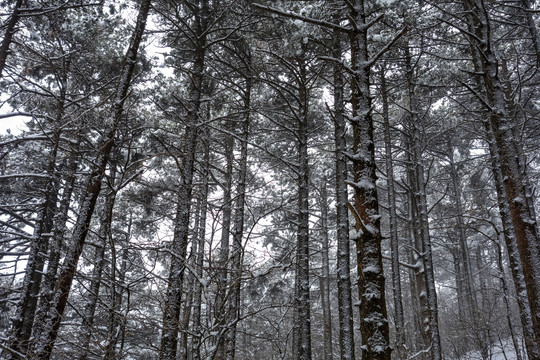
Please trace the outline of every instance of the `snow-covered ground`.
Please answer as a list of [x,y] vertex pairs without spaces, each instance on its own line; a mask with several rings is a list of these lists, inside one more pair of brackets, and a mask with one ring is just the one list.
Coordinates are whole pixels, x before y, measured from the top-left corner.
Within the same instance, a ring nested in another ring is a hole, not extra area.
[[[502,341],[498,343],[494,343],[489,352],[487,359],[490,360],[513,360],[518,359],[515,349],[510,338]],[[466,354],[466,355],[454,360],[485,360],[480,352],[470,352]],[[527,359],[526,354],[524,354],[523,344],[520,340],[519,344],[521,353],[521,359],[525,360]]]

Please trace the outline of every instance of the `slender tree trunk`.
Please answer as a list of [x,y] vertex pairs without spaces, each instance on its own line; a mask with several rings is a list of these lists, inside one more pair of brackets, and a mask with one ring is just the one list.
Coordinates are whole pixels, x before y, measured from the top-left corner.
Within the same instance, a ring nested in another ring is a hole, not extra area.
[[26,353],[29,346],[29,340],[31,335],[34,322],[34,318],[38,303],[38,295],[40,291],[42,276],[45,263],[45,259],[48,248],[50,232],[52,231],[54,214],[56,207],[58,187],[58,183],[56,171],[57,154],[60,140],[59,134],[57,131],[53,137],[53,141],[51,151],[49,155],[47,170],[49,177],[45,182],[43,190],[44,201],[43,201],[35,227],[22,286],[22,294],[18,304],[15,317],[13,318],[10,339],[10,347],[15,351],[11,354],[7,354],[8,359],[12,356],[12,358],[18,359],[17,353]]
[[77,221],[74,227],[70,247],[57,281],[53,298],[48,317],[47,323],[40,333],[35,349],[35,357],[44,360],[49,359],[55,342],[60,324],[67,302],[72,282],[76,271],[79,258],[84,246],[97,198],[101,189],[101,184],[114,142],[115,135],[124,111],[123,105],[127,96],[136,63],[138,49],[142,39],[150,6],[151,0],[143,0],[137,18],[137,23],[126,53],[114,106],[114,116],[112,126],[105,134],[98,149],[94,167],[91,172]]
[[[347,130],[344,115],[344,79],[342,66],[336,63],[333,68],[334,111],[333,115],[334,125],[335,158],[336,178],[336,196],[337,248],[337,276],[339,328],[339,337],[341,360],[351,360],[355,359],[353,318],[352,291],[350,275],[350,249],[348,212],[347,207],[348,201],[347,184],[347,160],[346,156],[347,146],[345,138]],[[341,33],[337,30],[333,31],[333,58],[342,59]]]
[[191,360],[201,360],[200,350],[202,338],[201,315],[202,317],[202,286],[201,281],[203,277],[203,267],[204,259],[205,239],[206,221],[208,202],[208,198],[209,182],[208,182],[210,162],[209,153],[209,146],[207,143],[205,147],[204,165],[200,176],[202,180],[202,187],[200,197],[198,203],[198,222],[196,228],[196,248],[195,281],[193,295],[193,318],[192,329],[193,333],[191,345]]
[[43,328],[47,317],[47,313],[54,294],[54,288],[57,277],[58,269],[62,252],[61,250],[65,234],[67,230],[67,223],[69,216],[69,211],[76,179],[76,173],[78,165],[80,137],[76,145],[72,148],[69,156],[68,161],[61,201],[57,212],[54,217],[54,226],[50,243],[47,270],[44,277],[41,291],[39,305],[35,317],[33,333],[37,334],[39,329]]
[[[430,327],[430,310],[427,295],[427,281],[425,276],[424,255],[420,231],[422,224],[420,218],[419,203],[418,196],[420,192],[414,167],[413,152],[413,143],[412,136],[407,135],[406,141],[406,151],[407,173],[409,188],[409,205],[408,207],[410,219],[409,230],[411,241],[410,261],[414,266],[410,273],[411,297],[412,297],[415,320],[415,329],[420,336],[415,343],[417,353],[430,348],[431,338],[429,333]],[[410,128],[410,122],[404,125]],[[420,358],[427,358],[423,356]]]
[[[110,301],[108,305],[108,314],[107,337],[105,341],[103,360],[114,360],[118,358],[117,353],[118,343],[124,336],[123,332],[125,329],[125,319],[127,315],[128,307],[123,312],[122,308],[124,300],[124,293],[128,290],[125,279],[128,264],[129,246],[129,242],[132,230],[132,215],[129,216],[126,232],[124,233],[125,241],[121,242],[112,236],[110,225],[109,224],[107,237],[111,251],[110,278]],[[122,247],[121,251],[121,255],[118,255],[116,248],[116,243],[120,243]],[[118,268],[118,258],[120,258],[120,267]]]
[[391,252],[393,300],[395,315],[395,353],[398,359],[402,359],[407,357],[407,352],[404,333],[404,313],[402,299],[402,294],[400,272],[398,231],[394,179],[394,167],[393,163],[389,113],[388,98],[385,75],[385,66],[383,65],[381,69],[381,87],[384,127],[385,155],[387,178],[388,206],[389,206],[389,231]]
[[[453,139],[449,136],[447,147],[447,151],[449,166],[449,172],[452,186],[451,199],[454,206],[454,214],[456,222],[457,239],[454,239],[457,243],[454,250],[456,261],[456,278],[458,299],[458,303],[460,311],[460,319],[463,324],[467,324],[467,329],[471,329],[475,337],[480,338],[485,338],[485,330],[479,320],[481,316],[478,301],[474,287],[473,273],[470,256],[470,251],[467,244],[461,191],[462,186],[456,163],[454,157],[454,147],[452,143]],[[487,344],[483,340],[480,344],[480,347],[485,350]],[[450,236],[455,237],[454,232]],[[467,346],[461,347],[466,350]]]
[[501,235],[496,227],[495,229],[497,233],[497,238],[495,242],[497,249],[497,261],[498,273],[502,288],[503,292],[503,298],[507,315],[507,320],[510,332],[513,345],[515,350],[516,360],[522,360],[521,350],[520,347],[519,340],[515,330],[519,327],[515,323],[511,313],[510,300],[510,296],[509,287],[506,278],[504,270],[503,259],[503,249],[501,243]]
[[355,239],[357,248],[358,284],[360,303],[360,330],[362,338],[362,359],[366,360],[377,359],[391,359],[391,348],[389,338],[389,324],[385,300],[385,281],[382,264],[380,220],[378,197],[375,183],[376,179],[375,149],[373,136],[374,126],[371,112],[370,83],[370,64],[368,56],[366,17],[363,0],[357,0],[349,6],[349,17],[355,30],[350,32],[351,50],[351,66],[354,73],[351,82],[352,125],[353,129],[353,153],[351,157],[353,164],[353,179],[352,185],[354,192],[354,213],[356,221],[355,227],[356,231]]
[[231,258],[231,277],[228,282],[232,285],[231,292],[231,297],[229,315],[229,330],[226,335],[226,344],[227,346],[226,355],[227,360],[234,360],[236,353],[236,346],[237,324],[240,318],[241,304],[241,281],[243,270],[244,246],[243,246],[246,188],[247,184],[248,156],[248,146],[251,118],[251,101],[253,80],[252,75],[252,60],[251,53],[248,46],[242,46],[243,62],[245,66],[243,73],[245,77],[245,86],[243,96],[244,104],[244,117],[242,124],[240,137],[240,152],[238,178],[238,182],[236,192],[236,199],[234,212],[233,233],[233,244]]
[[[109,311],[107,335],[104,352],[103,360],[114,360],[118,358],[117,353],[118,342],[123,338],[124,325],[127,314],[128,308],[123,312],[122,307],[124,300],[124,293],[127,289],[125,281],[125,277],[128,263],[129,239],[131,235],[131,217],[126,232],[126,237],[121,254],[121,258],[120,269],[116,270],[117,264],[116,260],[117,256],[115,248],[115,243],[111,241],[110,246],[112,250],[111,275],[111,297],[109,307]],[[112,241],[112,236],[108,238]]]
[[320,279],[321,304],[323,312],[323,360],[333,360],[332,331],[332,320],[330,298],[330,272],[329,249],[330,245],[328,235],[328,207],[327,180],[324,176],[320,185],[319,207],[321,212],[321,245],[322,267],[322,272]]
[[[81,326],[82,330],[81,335],[81,344],[85,345],[78,360],[86,360],[89,354],[95,314],[98,304],[99,294],[102,282],[102,275],[105,264],[105,250],[109,242],[108,239],[111,228],[114,204],[116,199],[116,189],[112,188],[106,197],[102,215],[100,221],[100,226],[98,233],[99,247],[95,248],[94,265],[91,282],[88,293],[88,302],[85,307],[83,320]],[[109,179],[111,184],[115,184],[116,172],[116,166],[111,166]]]
[[198,2],[199,7],[195,14],[196,24],[194,31],[197,37],[194,62],[191,74],[191,81],[189,94],[190,98],[185,134],[183,151],[184,155],[181,172],[181,182],[179,186],[177,197],[177,205],[175,225],[171,250],[172,254],[163,318],[163,326],[159,360],[176,360],[179,329],[178,325],[182,300],[182,296],[186,256],[188,241],[194,170],[196,148],[198,136],[199,114],[203,89],[203,83],[206,48],[206,32],[209,13],[208,0],[202,0]]
[[[189,346],[188,342],[189,336],[189,325],[192,313],[193,306],[194,292],[197,280],[193,274],[188,274],[188,278],[186,299],[182,311],[180,326],[182,330],[180,336],[180,353],[178,357],[181,359],[188,360],[189,352]],[[198,242],[195,236],[192,245],[192,250],[187,260],[190,265],[194,264],[194,259],[197,255]],[[197,210],[195,213],[195,225],[194,229],[198,228],[197,224],[199,216]]]
[[442,359],[442,353],[438,319],[438,309],[434,275],[431,243],[431,239],[429,231],[429,227],[425,172],[422,160],[422,155],[420,121],[418,101],[416,93],[416,87],[413,74],[412,59],[409,49],[408,43],[405,47],[406,67],[406,72],[408,88],[409,108],[409,126],[411,133],[411,146],[415,187],[415,195],[418,214],[419,234],[423,264],[423,275],[425,278],[425,294],[429,311],[429,319],[428,324],[422,324],[430,330],[426,331],[430,338],[431,343],[430,347],[431,351],[431,355],[434,360]]
[[[232,212],[231,198],[232,188],[232,177],[234,157],[233,151],[234,149],[234,137],[230,134],[226,134],[224,147],[225,159],[226,163],[224,177],[225,183],[223,187],[222,228],[220,246],[220,252],[218,262],[218,281],[216,298],[214,308],[215,324],[217,324],[217,336],[216,353],[214,357],[215,360],[224,360],[226,357],[226,352],[225,335],[228,330],[228,326],[227,321],[229,317],[227,309],[227,292],[231,289],[228,289],[228,274],[230,243],[230,232]],[[227,126],[227,132],[232,131],[231,126]]]
[[297,234],[296,275],[295,282],[296,294],[295,305],[297,312],[297,317],[295,326],[298,330],[295,348],[295,352],[299,360],[310,360],[312,356],[311,349],[310,290],[309,277],[309,173],[308,150],[308,90],[306,86],[307,77],[304,51],[298,58],[300,79],[298,84],[299,88],[299,101],[300,109],[298,119],[297,137],[298,161],[298,176],[297,180],[298,188],[298,216],[297,220],[298,224]]

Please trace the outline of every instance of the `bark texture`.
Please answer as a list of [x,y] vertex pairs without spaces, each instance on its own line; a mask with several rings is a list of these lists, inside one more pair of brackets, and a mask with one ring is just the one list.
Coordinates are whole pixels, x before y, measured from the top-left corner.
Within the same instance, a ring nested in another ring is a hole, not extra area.
[[209,4],[207,0],[197,1],[197,6],[193,7],[194,11],[196,37],[189,95],[183,151],[184,156],[182,163],[180,184],[178,190],[176,216],[171,251],[172,258],[169,273],[168,284],[163,315],[163,326],[159,356],[159,360],[175,360],[177,351],[179,327],[179,320],[181,307],[186,257],[188,244],[189,226],[192,198],[194,169],[200,117],[201,100],[203,92],[203,83],[205,63],[207,29],[209,18]]
[[115,135],[124,111],[124,105],[130,86],[136,63],[137,55],[145,28],[151,1],[143,0],[140,7],[135,28],[125,56],[119,84],[115,98],[113,119],[111,128],[107,130],[98,148],[96,159],[87,184],[77,220],[74,228],[68,253],[55,285],[55,290],[45,326],[40,330],[33,357],[40,359],[49,359],[51,355],[69,295],[71,285],[77,269],[78,261],[83,249],[97,199],[101,189],[101,184],[114,142]]
[[355,238],[357,249],[358,284],[360,303],[360,330],[362,338],[362,359],[391,359],[391,348],[389,338],[389,324],[385,300],[385,281],[382,264],[380,220],[378,197],[376,186],[376,171],[374,139],[373,135],[374,127],[371,110],[370,85],[370,69],[371,65],[368,57],[366,15],[363,0],[358,0],[349,4],[349,17],[355,30],[350,33],[351,51],[351,65],[354,75],[351,80],[351,93],[352,115],[351,119],[353,130],[353,151],[351,157],[353,165],[353,180],[350,184],[354,191],[354,201],[353,210],[356,221],[355,227],[356,231]]
[[517,119],[509,112],[509,104],[505,94],[505,86],[501,73],[501,63],[497,56],[491,26],[491,21],[486,3],[481,0],[464,0],[463,5],[467,15],[467,24],[469,32],[474,35],[468,37],[471,44],[474,65],[480,75],[478,82],[482,89],[482,101],[486,109],[487,120],[486,125],[495,171],[500,172],[510,219],[514,230],[515,238],[523,272],[531,314],[535,343],[533,347],[530,338],[527,348],[530,352],[529,357],[536,358],[540,355],[537,350],[540,345],[540,240],[534,210],[531,206],[532,201],[523,154],[519,140],[516,136]]

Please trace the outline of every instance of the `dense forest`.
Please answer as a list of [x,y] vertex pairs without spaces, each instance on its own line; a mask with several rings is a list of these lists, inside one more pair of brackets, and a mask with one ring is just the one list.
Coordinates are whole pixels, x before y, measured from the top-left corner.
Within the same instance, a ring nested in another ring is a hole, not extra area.
[[535,216],[540,204],[535,185],[540,183],[540,2],[529,0],[71,0],[0,0],[0,125],[11,128],[0,133],[0,359],[154,359],[165,360],[302,359],[436,359],[540,359],[540,230]]

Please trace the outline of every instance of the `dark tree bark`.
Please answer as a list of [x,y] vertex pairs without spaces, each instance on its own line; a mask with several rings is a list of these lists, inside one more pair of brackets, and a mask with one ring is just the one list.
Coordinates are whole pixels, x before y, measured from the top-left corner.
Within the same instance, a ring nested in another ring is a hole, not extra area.
[[16,31],[16,27],[20,17],[20,11],[22,6],[23,0],[17,0],[15,4],[11,14],[8,20],[3,40],[0,44],[0,77],[1,79],[6,62],[13,36]]
[[352,208],[356,222],[355,227],[356,233],[354,237],[357,248],[358,285],[360,302],[360,330],[362,338],[362,359],[370,360],[374,359],[389,360],[391,356],[391,348],[389,338],[389,324],[385,300],[385,281],[382,264],[380,220],[378,197],[376,186],[376,172],[374,139],[373,135],[374,127],[371,110],[370,83],[370,73],[371,63],[368,55],[365,5],[363,0],[357,0],[349,4],[349,18],[351,22],[351,27],[356,30],[350,32],[351,52],[351,67],[354,74],[351,80],[351,93],[352,115],[351,120],[353,131],[353,151],[350,157],[353,164],[353,180],[350,184],[354,191],[354,204]]
[[245,82],[242,94],[243,102],[243,116],[239,139],[240,147],[240,151],[238,165],[238,181],[236,189],[236,199],[234,211],[233,231],[232,232],[233,240],[231,258],[231,278],[228,280],[231,285],[231,299],[229,307],[229,319],[228,324],[229,328],[226,334],[226,360],[234,360],[236,355],[236,350],[237,324],[240,319],[241,313],[241,279],[243,271],[244,246],[243,244],[246,198],[247,177],[248,165],[248,143],[250,131],[251,115],[251,101],[253,81],[252,66],[252,54],[247,44],[243,40],[238,43],[238,48],[242,63],[241,72]]
[[[339,337],[341,359],[348,360],[355,360],[353,317],[352,290],[350,274],[350,246],[348,213],[347,206],[348,202],[347,185],[347,162],[346,125],[344,115],[344,84],[343,67],[336,62],[333,66],[333,85],[334,109],[333,113],[334,125],[335,158],[336,178],[336,196],[337,248],[337,281],[338,293]],[[333,29],[333,57],[340,60],[343,54],[340,30]],[[340,18],[336,16],[336,20]]]
[[191,72],[191,82],[189,86],[189,99],[183,150],[183,157],[180,184],[178,189],[175,225],[171,249],[172,258],[169,273],[168,285],[163,316],[163,326],[159,356],[159,360],[175,360],[177,352],[180,310],[181,308],[186,256],[188,243],[189,227],[192,198],[194,166],[200,119],[199,115],[203,90],[203,84],[206,50],[206,39],[209,19],[209,2],[205,0],[199,0],[194,8],[195,26],[194,33],[196,37],[194,52],[193,66]]
[[323,360],[333,360],[332,331],[332,314],[330,300],[330,269],[329,250],[330,246],[328,232],[328,215],[329,211],[328,206],[327,180],[324,174],[319,187],[320,191],[318,201],[321,214],[320,217],[321,247],[322,267],[321,274],[319,279],[321,296],[321,305],[323,312]]
[[54,217],[54,227],[52,233],[53,234],[49,245],[49,256],[46,273],[44,275],[43,283],[41,288],[39,304],[35,316],[33,333],[37,335],[38,329],[42,329],[45,323],[50,303],[54,294],[54,290],[58,269],[60,264],[61,250],[67,230],[67,224],[69,216],[69,210],[75,185],[77,166],[78,168],[80,137],[76,143],[71,145],[66,172],[64,175],[64,187],[59,207]]
[[431,355],[434,360],[442,359],[442,352],[439,328],[437,296],[435,286],[433,259],[428,214],[426,178],[422,155],[422,133],[420,127],[420,109],[418,104],[419,100],[416,93],[416,85],[413,73],[412,60],[408,42],[405,48],[405,52],[407,87],[407,94],[409,105],[407,126],[410,133],[409,144],[412,157],[410,165],[412,167],[411,176],[414,202],[418,225],[419,254],[421,262],[415,264],[420,267],[420,276],[424,277],[425,287],[419,292],[419,297],[425,296],[428,317],[423,319],[423,326],[429,341],[428,345]]
[[78,261],[83,249],[98,195],[101,189],[101,184],[114,142],[116,132],[124,112],[124,103],[127,97],[136,63],[137,55],[146,24],[146,20],[149,12],[151,0],[143,0],[137,18],[137,22],[127,51],[124,60],[119,84],[115,98],[113,120],[111,128],[107,130],[99,145],[94,167],[91,172],[77,221],[74,227],[69,250],[55,286],[54,294],[47,321],[44,328],[40,332],[33,356],[39,359],[49,359],[51,355],[60,325],[61,319],[66,306],[71,286],[77,267]]
[[193,295],[193,301],[192,330],[193,334],[190,351],[192,360],[201,360],[200,348],[202,339],[202,328],[201,324],[202,308],[202,285],[200,281],[203,277],[203,271],[206,227],[206,222],[208,202],[210,161],[209,150],[209,144],[206,144],[203,165],[200,176],[202,183],[200,194],[198,201],[198,215],[195,222],[196,238],[194,251],[196,251],[195,270],[195,281]]
[[491,26],[491,20],[485,3],[481,0],[464,0],[463,4],[467,15],[466,19],[469,32],[468,38],[471,44],[474,64],[480,79],[479,83],[482,88],[481,99],[486,109],[488,121],[486,127],[489,139],[494,142],[489,146],[495,151],[491,155],[495,160],[494,164],[496,171],[500,171],[510,218],[514,229],[515,239],[520,256],[531,313],[535,338],[533,347],[530,338],[527,350],[533,352],[528,356],[534,358],[540,355],[536,350],[540,345],[540,265],[540,240],[534,210],[531,206],[529,186],[519,140],[515,135],[516,119],[509,113],[508,104],[504,91],[505,86],[501,78],[500,65],[496,53]]
[[95,314],[100,296],[99,292],[103,281],[102,276],[105,265],[105,251],[109,242],[108,239],[111,229],[114,204],[116,199],[116,189],[114,189],[116,174],[116,166],[112,165],[110,170],[109,181],[114,186],[106,196],[98,232],[99,246],[95,248],[94,263],[94,267],[92,273],[92,278],[88,292],[88,302],[85,307],[84,314],[81,326],[81,343],[84,344],[79,360],[86,360],[89,354]]
[[[413,170],[412,143],[411,137],[407,134],[406,160],[407,164],[408,194],[408,205],[410,245],[409,262],[414,265],[410,272],[410,286],[412,306],[414,313],[414,327],[415,331],[418,335],[414,343],[414,348],[417,353],[422,351],[429,353],[428,349],[431,341],[429,335],[430,311],[427,296],[427,286],[426,279],[424,275],[424,263],[422,245],[420,234],[421,223],[419,219],[419,209],[417,194],[419,194],[415,173]],[[420,358],[427,358],[427,356],[423,356]]]
[[56,204],[58,195],[58,182],[56,170],[56,164],[60,138],[58,131],[53,136],[53,143],[48,163],[47,172],[49,176],[45,183],[44,190],[44,200],[39,213],[34,232],[22,287],[22,294],[17,307],[16,314],[13,320],[10,339],[10,348],[15,351],[6,357],[20,358],[16,353],[26,353],[29,346],[29,341],[32,331],[34,323],[34,319],[38,304],[38,295],[40,291],[43,271],[46,260],[49,242],[49,236],[53,227],[53,219],[56,208]]
[[305,49],[302,49],[302,54],[297,57],[298,66],[299,112],[297,117],[298,123],[297,131],[298,171],[297,177],[298,191],[297,223],[298,223],[297,235],[296,272],[295,285],[296,293],[295,306],[297,313],[296,325],[298,329],[295,351],[299,360],[310,360],[312,356],[311,349],[310,291],[309,276],[309,173],[308,150],[308,110],[309,92],[307,86],[307,78],[305,58]]
[[29,347],[29,341],[34,327],[35,317],[38,306],[38,298],[41,288],[42,276],[50,241],[50,235],[53,230],[55,214],[57,210],[57,204],[60,182],[60,175],[57,168],[57,158],[61,140],[61,134],[60,125],[65,111],[67,76],[70,62],[66,59],[60,80],[61,85],[57,102],[56,124],[51,138],[52,142],[47,168],[47,172],[49,176],[44,185],[43,199],[44,199],[34,231],[34,235],[30,250],[27,267],[26,266],[22,293],[12,325],[10,340],[10,347],[17,352],[26,353]]
[[232,129],[229,122],[226,130],[228,133],[224,135],[225,139],[224,147],[225,161],[226,163],[225,168],[223,189],[222,224],[222,229],[220,243],[220,250],[217,263],[218,271],[218,275],[217,292],[214,307],[214,315],[218,333],[216,348],[214,359],[219,360],[224,360],[226,357],[225,333],[228,331],[227,326],[228,314],[227,307],[228,277],[231,223],[232,219],[232,201],[231,197],[232,189],[232,177],[234,157],[233,151],[234,149],[234,137],[230,133]]
[[394,168],[390,128],[390,122],[387,87],[386,83],[384,63],[381,68],[381,88],[384,128],[385,155],[387,178],[388,205],[389,209],[389,230],[391,254],[391,260],[393,300],[395,315],[395,352],[397,357],[401,359],[407,357],[407,350],[405,340],[405,326],[400,273],[399,250],[398,227],[398,222],[396,203],[396,194],[394,181]]

